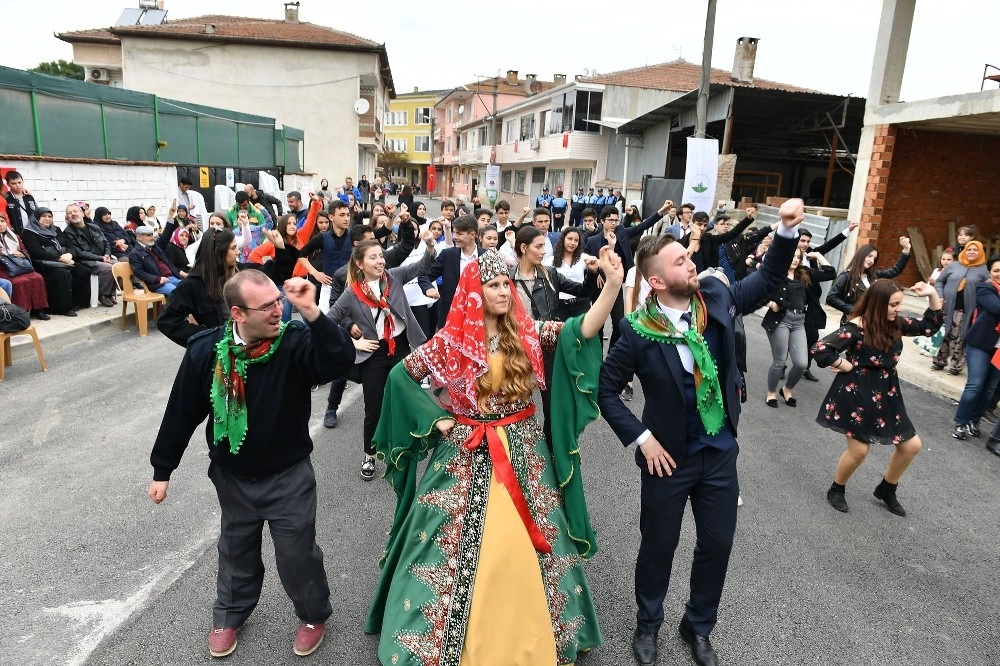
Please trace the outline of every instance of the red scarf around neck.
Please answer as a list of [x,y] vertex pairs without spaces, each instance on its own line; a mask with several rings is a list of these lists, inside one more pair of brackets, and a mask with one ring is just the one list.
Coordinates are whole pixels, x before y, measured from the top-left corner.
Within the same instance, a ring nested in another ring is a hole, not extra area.
[[382,311],[384,322],[384,334],[390,356],[395,355],[395,329],[394,318],[391,313],[388,300],[391,286],[386,274],[380,279],[381,297],[377,299],[367,282],[360,280],[354,281],[352,285],[353,291],[361,303],[372,308],[377,308]]

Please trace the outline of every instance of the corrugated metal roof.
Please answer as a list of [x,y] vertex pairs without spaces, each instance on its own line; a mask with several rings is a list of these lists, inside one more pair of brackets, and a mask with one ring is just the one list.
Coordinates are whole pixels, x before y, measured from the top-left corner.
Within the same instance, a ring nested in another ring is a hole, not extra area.
[[[701,80],[701,65],[682,60],[674,61],[582,78],[584,82],[662,90],[687,92],[699,88]],[[754,77],[752,82],[740,82],[734,80],[730,71],[716,68],[711,68],[710,83],[738,87],[777,90],[789,92],[819,92],[815,90]]]

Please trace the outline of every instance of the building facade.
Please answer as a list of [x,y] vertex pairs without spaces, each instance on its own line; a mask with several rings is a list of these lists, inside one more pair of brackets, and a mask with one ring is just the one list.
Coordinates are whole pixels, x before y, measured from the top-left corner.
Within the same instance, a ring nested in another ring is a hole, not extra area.
[[383,150],[383,119],[394,90],[385,45],[321,26],[299,21],[297,3],[287,5],[284,21],[215,15],[165,21],[157,25],[118,25],[110,28],[63,33],[57,36],[74,46],[74,61],[86,68],[88,81],[103,82],[175,99],[273,117],[282,123],[303,129],[310,140],[304,145],[303,170],[336,182],[365,173],[373,174],[378,156]]
[[432,129],[434,125],[434,107],[438,100],[449,91],[419,91],[415,88],[414,92],[398,95],[390,101],[384,120],[384,147],[387,152],[405,156],[405,163],[379,164],[383,177],[398,184],[408,184],[414,187],[419,187],[422,192],[427,192],[427,168],[432,162]]

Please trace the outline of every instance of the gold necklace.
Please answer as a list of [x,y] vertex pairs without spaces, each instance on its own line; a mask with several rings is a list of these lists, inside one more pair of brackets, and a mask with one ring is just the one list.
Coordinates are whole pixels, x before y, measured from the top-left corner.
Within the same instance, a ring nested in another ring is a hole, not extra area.
[[487,343],[488,352],[490,355],[494,355],[498,353],[500,348],[500,334],[498,333],[493,335],[488,338]]

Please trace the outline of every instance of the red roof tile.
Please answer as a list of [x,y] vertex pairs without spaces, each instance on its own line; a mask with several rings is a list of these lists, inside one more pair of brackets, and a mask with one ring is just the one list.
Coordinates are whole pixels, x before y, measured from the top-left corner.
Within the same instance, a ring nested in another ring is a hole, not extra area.
[[[583,78],[585,82],[673,91],[687,92],[699,88],[701,79],[701,65],[683,60],[676,60],[670,62],[614,72]],[[791,92],[818,92],[810,89],[754,77],[753,83],[739,82],[734,80],[730,71],[712,67],[710,78],[711,83],[739,87],[776,90]]]

